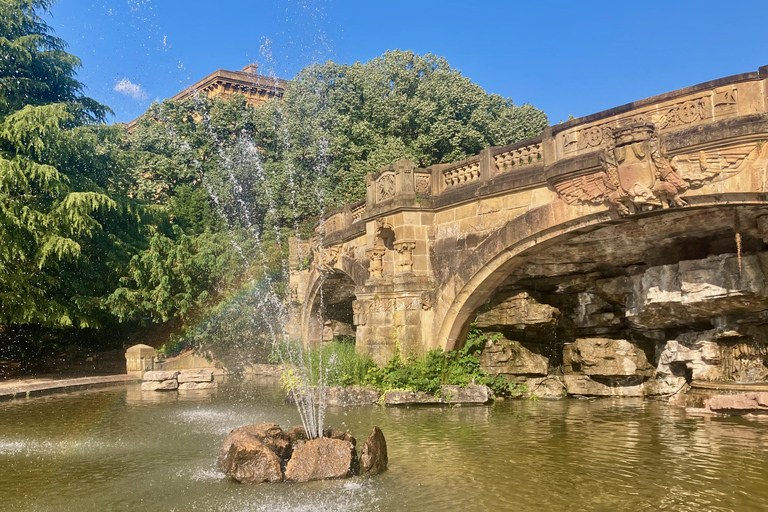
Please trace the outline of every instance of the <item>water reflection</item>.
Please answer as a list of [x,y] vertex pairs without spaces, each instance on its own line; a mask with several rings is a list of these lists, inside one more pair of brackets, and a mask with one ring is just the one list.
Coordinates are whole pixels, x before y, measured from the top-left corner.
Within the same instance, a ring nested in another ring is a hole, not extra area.
[[417,510],[421,512],[453,510],[764,510],[768,508],[768,424],[744,419],[691,416],[683,409],[645,400],[604,400],[512,401],[485,407],[384,407],[327,408],[328,422],[364,440],[373,425],[380,425],[388,439],[391,469],[379,477],[295,485],[240,485],[223,478],[215,467],[215,449],[230,429],[247,423],[275,421],[287,427],[300,421],[294,408],[285,404],[279,387],[228,382],[213,393],[186,395],[155,393],[149,398],[135,386],[77,394],[0,403],[0,493],[7,510],[172,510]]

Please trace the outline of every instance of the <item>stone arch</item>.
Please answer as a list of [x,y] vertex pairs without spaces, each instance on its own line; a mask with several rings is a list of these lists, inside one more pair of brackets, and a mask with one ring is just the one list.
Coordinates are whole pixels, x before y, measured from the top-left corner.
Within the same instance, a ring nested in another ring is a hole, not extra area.
[[[329,278],[339,280],[351,286],[354,291],[363,286],[368,277],[368,271],[360,262],[343,253],[338,259],[335,266],[328,272],[319,271],[316,266],[311,272],[304,302],[302,306],[300,337],[305,344],[313,341],[313,316],[316,312],[316,304],[321,291]],[[351,323],[352,308],[349,304],[350,322]],[[353,292],[353,302],[357,292]]]
[[449,281],[441,284],[441,289],[455,291],[450,303],[436,317],[437,345],[447,350],[455,349],[466,334],[470,322],[478,308],[486,302],[498,287],[523,260],[526,252],[534,248],[545,249],[580,234],[588,233],[601,228],[668,213],[722,206],[768,206],[768,197],[761,193],[724,193],[715,195],[697,196],[688,207],[652,211],[628,217],[618,217],[616,213],[603,207],[570,206],[561,201],[556,201],[530,211],[510,221],[487,238],[468,256],[461,261]]

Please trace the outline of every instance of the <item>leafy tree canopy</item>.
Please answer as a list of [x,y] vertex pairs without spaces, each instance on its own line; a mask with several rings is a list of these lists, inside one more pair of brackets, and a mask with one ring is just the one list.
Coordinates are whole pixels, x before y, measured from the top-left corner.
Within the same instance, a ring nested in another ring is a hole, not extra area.
[[119,172],[109,153],[121,135],[118,129],[91,125],[103,121],[108,109],[82,94],[83,85],[74,78],[80,60],[64,51],[65,43],[52,35],[40,15],[48,12],[50,2],[43,0],[2,0],[0,4],[0,49],[5,57],[0,64],[0,233],[0,324],[32,323],[50,327],[87,326],[98,321],[99,296],[104,293],[110,274],[89,281],[125,249],[118,242],[120,235],[137,229],[128,222],[105,229],[105,224],[122,215],[136,213],[122,199],[110,197],[110,193],[124,187],[126,174]]

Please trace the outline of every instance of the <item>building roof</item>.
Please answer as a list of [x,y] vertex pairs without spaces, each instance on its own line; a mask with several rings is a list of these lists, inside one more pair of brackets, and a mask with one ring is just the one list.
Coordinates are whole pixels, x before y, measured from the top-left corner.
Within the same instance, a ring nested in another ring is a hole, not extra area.
[[[231,71],[219,69],[193,84],[170,98],[170,100],[183,100],[204,92],[208,97],[222,96],[226,97],[233,94],[241,94],[245,96],[249,104],[259,106],[272,97],[282,98],[288,83],[285,79],[257,74],[258,68],[257,64],[249,64],[239,71]],[[126,124],[128,131],[132,130],[143,116],[141,116]]]

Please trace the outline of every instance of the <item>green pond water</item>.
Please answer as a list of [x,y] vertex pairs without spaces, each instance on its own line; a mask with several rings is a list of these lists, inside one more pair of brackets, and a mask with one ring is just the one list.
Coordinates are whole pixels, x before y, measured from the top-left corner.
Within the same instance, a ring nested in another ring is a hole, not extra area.
[[380,426],[388,439],[389,471],[376,477],[300,484],[242,485],[224,478],[215,465],[216,449],[231,428],[251,423],[277,422],[285,428],[300,423],[295,407],[284,404],[282,391],[274,384],[254,382],[226,383],[215,393],[184,395],[141,392],[135,385],[0,402],[0,509],[12,511],[274,511],[395,510],[427,512],[452,510],[611,511],[635,510],[708,511],[768,510],[768,421],[697,416],[659,402],[628,399],[509,401],[481,407],[328,408],[325,423],[350,432],[362,443],[374,425]]

